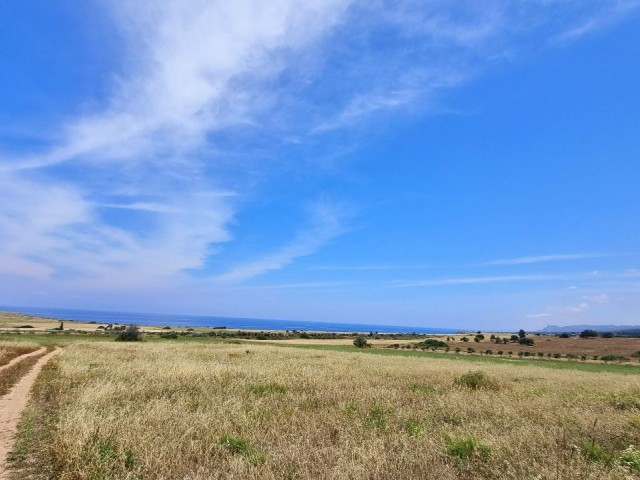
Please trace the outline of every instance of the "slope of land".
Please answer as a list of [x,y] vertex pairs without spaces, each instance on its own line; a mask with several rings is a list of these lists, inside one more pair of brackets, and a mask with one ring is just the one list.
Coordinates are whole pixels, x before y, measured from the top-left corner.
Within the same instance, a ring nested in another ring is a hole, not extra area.
[[112,342],[74,343],[65,348],[65,354],[46,366],[34,390],[33,399],[22,421],[12,469],[14,479],[67,478],[188,478],[194,480],[218,478],[382,479],[386,478],[493,479],[533,478],[594,479],[628,479],[638,475],[640,464],[640,376],[607,372],[542,369],[522,363],[489,363],[468,357],[464,362],[420,355],[376,355],[304,348],[283,348],[264,344],[147,342],[130,344]]
[[[8,478],[8,473],[6,470],[6,461],[13,444],[19,418],[27,404],[29,393],[34,382],[44,365],[54,356],[58,354],[61,350],[57,349],[39,358],[31,370],[24,376],[19,381],[7,394],[0,398],[0,480],[4,480]],[[25,357],[37,355],[42,352],[39,350],[30,354],[14,359],[15,362],[28,360]],[[9,369],[12,365],[7,365],[5,368]]]

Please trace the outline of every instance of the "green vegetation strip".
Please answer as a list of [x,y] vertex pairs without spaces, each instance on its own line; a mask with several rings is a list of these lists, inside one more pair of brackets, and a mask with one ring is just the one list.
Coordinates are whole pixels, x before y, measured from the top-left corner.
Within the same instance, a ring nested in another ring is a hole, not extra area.
[[532,366],[564,370],[568,369],[599,373],[603,372],[633,375],[640,375],[640,366],[625,364],[587,363],[580,363],[576,361],[539,360],[523,359],[513,359],[497,357],[448,353],[417,351],[409,351],[390,349],[379,349],[375,348],[361,349],[345,345],[340,345],[282,344],[275,342],[265,342],[265,344],[282,347],[296,348],[354,353],[369,354],[388,356],[419,357],[434,358],[465,362],[486,363],[521,366]]

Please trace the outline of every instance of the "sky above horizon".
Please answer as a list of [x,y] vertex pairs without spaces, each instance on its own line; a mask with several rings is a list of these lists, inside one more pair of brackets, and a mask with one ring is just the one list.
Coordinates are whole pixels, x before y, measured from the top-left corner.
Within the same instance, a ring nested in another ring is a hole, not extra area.
[[153,2],[7,0],[0,7],[0,304],[478,329],[536,329],[548,324],[640,324],[640,0],[525,0],[273,1],[157,0]]

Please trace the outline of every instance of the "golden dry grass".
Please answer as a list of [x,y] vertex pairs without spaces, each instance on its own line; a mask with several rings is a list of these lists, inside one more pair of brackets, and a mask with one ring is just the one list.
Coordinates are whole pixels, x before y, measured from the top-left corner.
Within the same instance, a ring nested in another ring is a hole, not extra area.
[[14,343],[0,343],[0,366],[6,365],[13,359],[22,355],[38,350],[40,347],[34,344]]
[[[426,358],[397,357],[281,348],[266,345],[194,344],[121,344],[113,343],[72,344],[46,368],[21,428],[14,473],[15,479],[204,479],[291,478],[310,479],[459,478],[526,479],[612,479],[635,478],[633,470],[620,465],[617,454],[632,445],[640,445],[640,382],[637,376],[544,369],[519,365],[494,365]],[[481,367],[489,378],[485,388],[469,389],[455,379]],[[599,448],[605,453],[599,456],[591,450]],[[452,445],[468,436],[471,440]],[[40,430],[40,440],[31,438]],[[48,422],[45,428],[33,423]]]

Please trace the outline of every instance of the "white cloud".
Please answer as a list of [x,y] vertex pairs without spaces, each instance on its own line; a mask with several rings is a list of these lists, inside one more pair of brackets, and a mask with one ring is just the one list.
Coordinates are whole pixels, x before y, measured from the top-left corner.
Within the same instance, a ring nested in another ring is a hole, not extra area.
[[273,270],[278,270],[290,264],[297,258],[309,255],[315,252],[321,247],[343,232],[342,219],[343,213],[336,211],[336,207],[326,204],[316,204],[312,210],[312,225],[307,229],[299,233],[291,243],[258,259],[236,266],[227,272],[214,277],[215,281],[222,283],[244,281],[259,276]]
[[583,298],[588,302],[596,303],[601,304],[605,304],[609,302],[609,297],[610,296],[605,293],[598,293],[600,294],[588,295]]
[[[321,0],[298,2],[291,0],[258,1],[162,0],[151,2],[104,1],[126,45],[122,70],[102,108],[50,129],[58,135],[48,150],[28,155],[2,154],[0,186],[5,197],[13,201],[0,203],[0,273],[43,278],[50,277],[97,288],[109,284],[116,287],[180,278],[185,270],[201,268],[218,245],[231,239],[229,225],[241,204],[239,180],[249,169],[241,162],[228,177],[215,170],[224,154],[210,138],[211,134],[247,127],[281,138],[299,137],[357,124],[375,113],[417,104],[476,75],[482,66],[511,51],[529,17],[501,1],[476,2],[432,1],[368,2]],[[305,233],[298,234],[288,246],[257,260],[238,266],[218,279],[238,282],[290,264],[294,259],[316,251],[344,230],[339,219],[328,215]],[[534,276],[521,276],[426,280],[418,284],[435,285],[535,280]],[[538,1],[521,4],[540,13],[546,8]]]
[[576,40],[583,36],[591,34],[609,27],[623,20],[640,8],[640,1],[636,0],[616,0],[612,1],[594,2],[591,3],[599,4],[594,12],[584,17],[580,17],[576,19],[575,23],[565,30],[551,37],[555,42],[564,43]]
[[436,279],[408,281],[399,281],[394,284],[399,287],[422,287],[435,286],[458,285],[486,284],[491,283],[504,283],[530,281],[539,281],[556,280],[564,277],[553,275],[510,275],[508,276],[489,276],[467,277],[463,277]]
[[538,263],[560,261],[579,260],[584,259],[597,258],[609,256],[608,254],[596,253],[578,253],[576,254],[557,254],[534,256],[529,256],[513,258],[495,260],[482,263],[481,265],[491,266],[492,265],[498,266],[503,265],[505,266],[512,265],[531,264]]

